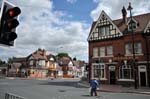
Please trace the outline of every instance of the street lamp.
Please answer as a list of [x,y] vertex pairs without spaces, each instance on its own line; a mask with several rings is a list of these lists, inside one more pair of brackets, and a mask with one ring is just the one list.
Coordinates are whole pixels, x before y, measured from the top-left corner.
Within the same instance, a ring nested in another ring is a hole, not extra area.
[[[132,36],[132,47],[133,59],[133,63],[134,77],[134,88],[137,89],[137,79],[136,74],[137,70],[136,69],[135,58],[135,54],[134,43],[134,39],[133,26],[133,21],[131,9],[132,11],[133,7],[132,9],[131,4],[129,1],[129,5],[127,9],[128,10],[130,11],[130,17],[131,21],[130,19],[131,24],[131,28]],[[129,24],[130,24],[130,23],[129,22]]]

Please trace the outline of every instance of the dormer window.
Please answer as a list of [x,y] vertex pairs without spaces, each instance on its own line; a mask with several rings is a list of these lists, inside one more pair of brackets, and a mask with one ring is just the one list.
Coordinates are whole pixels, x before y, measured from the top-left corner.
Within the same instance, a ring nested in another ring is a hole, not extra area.
[[134,31],[137,27],[137,23],[136,20],[132,19],[133,20],[129,20],[128,25],[128,29],[130,32],[133,28]]

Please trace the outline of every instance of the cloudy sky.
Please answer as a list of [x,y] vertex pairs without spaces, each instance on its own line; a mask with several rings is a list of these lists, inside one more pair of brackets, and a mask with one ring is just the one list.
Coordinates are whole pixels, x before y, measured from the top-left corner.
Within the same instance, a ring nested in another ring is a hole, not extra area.
[[[6,60],[10,57],[25,57],[27,56],[39,48],[45,49],[48,53],[55,54],[61,52],[67,52],[71,57],[75,57],[78,59],[88,61],[88,44],[87,39],[92,22],[96,20],[99,16],[102,10],[103,10],[109,15],[112,20],[115,19],[121,18],[121,10],[123,6],[128,7],[128,3],[131,2],[133,9],[133,15],[136,15],[150,12],[150,0],[6,0],[20,7],[22,12],[19,18],[20,22],[20,24],[17,29],[17,33],[18,37],[15,41],[15,46],[13,47],[8,47],[0,46],[0,59],[5,60]],[[3,0],[0,0],[0,5],[2,1]]]

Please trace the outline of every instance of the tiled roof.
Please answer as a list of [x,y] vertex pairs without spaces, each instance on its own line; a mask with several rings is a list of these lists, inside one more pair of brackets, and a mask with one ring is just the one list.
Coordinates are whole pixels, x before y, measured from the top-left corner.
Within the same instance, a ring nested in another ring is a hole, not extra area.
[[[145,30],[143,29],[145,29],[147,25],[149,20],[150,20],[150,13],[146,13],[148,14],[145,14],[134,16],[133,17],[137,22],[139,25],[134,31],[135,32],[141,32]],[[123,19],[116,19],[118,20],[113,20],[114,24],[116,24],[116,25],[122,33],[123,32],[124,32],[127,27],[127,25],[123,23]],[[131,19],[128,17],[127,20],[127,22]]]
[[77,68],[81,68],[80,67],[85,65],[85,62],[83,61],[73,61],[73,63]]
[[36,60],[40,59],[47,60],[46,52],[40,51],[38,50],[36,51],[30,55],[33,56],[34,59]]
[[[135,32],[141,32],[145,30],[143,29],[145,29],[147,25],[150,20],[150,13],[145,13],[147,14],[136,15],[138,16],[133,16],[133,17],[137,22],[139,25],[134,31]],[[123,32],[127,29],[127,25],[123,23],[123,19],[121,18],[122,19],[113,20],[113,22],[118,28],[121,32]],[[97,21],[94,21],[92,24],[92,26],[90,32],[90,34],[92,30],[96,24]],[[128,16],[127,21],[128,22],[130,18]]]
[[12,62],[25,62],[27,58],[26,57],[22,57],[18,58],[14,57],[12,60]]

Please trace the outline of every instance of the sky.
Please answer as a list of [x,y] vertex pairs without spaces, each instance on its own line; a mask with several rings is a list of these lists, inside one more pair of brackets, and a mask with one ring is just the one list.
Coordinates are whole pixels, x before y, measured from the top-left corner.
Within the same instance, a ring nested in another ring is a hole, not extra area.
[[[83,60],[87,62],[88,62],[88,43],[87,39],[92,23],[92,22],[97,20],[102,10],[104,10],[109,16],[112,20],[122,18],[121,10],[123,6],[128,7],[130,1],[133,8],[132,12],[133,16],[146,13],[150,13],[150,0],[6,0],[21,8],[21,13],[19,17],[19,25],[17,28],[17,35],[18,35],[17,39],[16,39],[13,47],[0,46],[0,59],[7,61],[9,59],[7,58],[18,57],[26,57],[30,54],[32,53],[39,48],[47,50],[47,54],[54,54],[54,55],[61,52],[67,52],[71,57],[75,57],[79,60]],[[0,4],[2,4],[2,0],[0,0]],[[128,17],[129,15],[129,11],[127,11]]]

